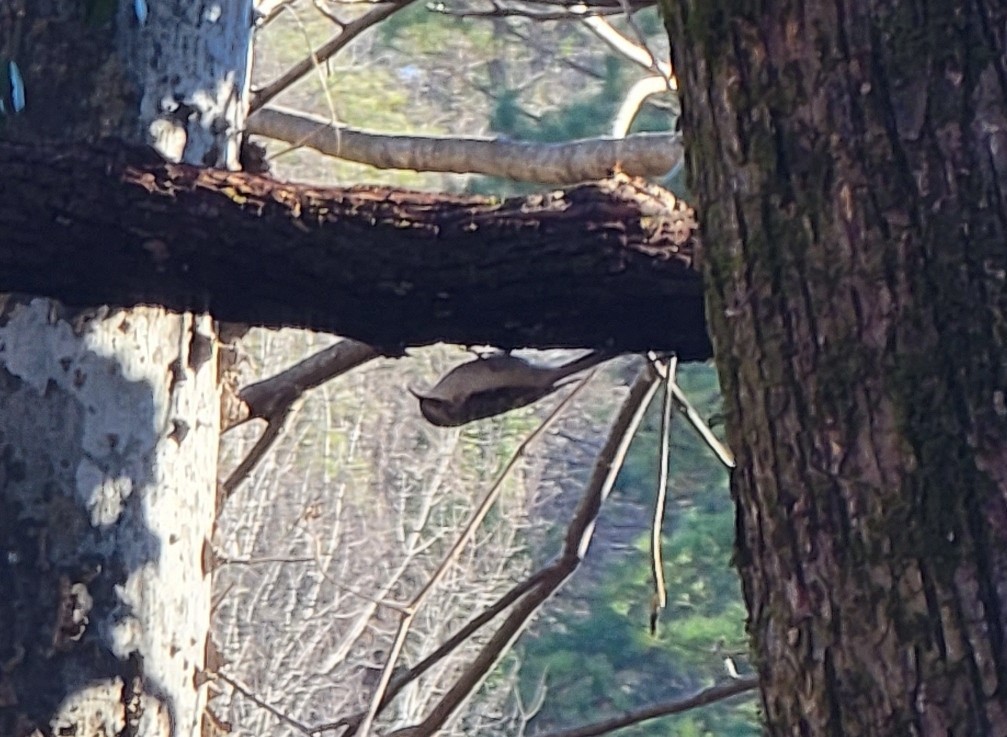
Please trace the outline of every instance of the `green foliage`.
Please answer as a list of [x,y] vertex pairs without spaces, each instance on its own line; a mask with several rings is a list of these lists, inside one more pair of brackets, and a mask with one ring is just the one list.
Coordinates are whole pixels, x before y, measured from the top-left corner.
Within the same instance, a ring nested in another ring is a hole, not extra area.
[[[744,610],[736,574],[730,567],[735,518],[724,471],[682,418],[673,421],[669,504],[664,527],[664,550],[668,606],[661,616],[656,638],[649,633],[648,622],[652,590],[647,533],[641,530],[631,554],[617,557],[609,549],[589,585],[576,587],[578,599],[562,598],[550,621],[521,642],[522,686],[530,691],[545,672],[548,691],[544,705],[533,725],[533,731],[587,723],[630,709],[679,698],[725,678],[724,658],[730,654],[744,670]],[[731,735],[739,737],[759,734],[753,700],[737,700],[663,720],[653,720],[627,729],[625,735]],[[652,416],[635,442],[616,488],[621,500],[638,506],[638,519],[647,519],[653,498],[658,435],[657,416]],[[713,413],[719,400],[714,369],[704,365],[681,368],[678,382],[706,417]],[[603,510],[599,530],[606,524]]]

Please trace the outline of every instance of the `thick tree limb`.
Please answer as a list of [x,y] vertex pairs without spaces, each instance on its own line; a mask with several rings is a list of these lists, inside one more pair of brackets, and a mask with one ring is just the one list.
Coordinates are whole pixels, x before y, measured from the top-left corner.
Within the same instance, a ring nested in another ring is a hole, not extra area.
[[[683,153],[680,136],[672,133],[643,133],[626,137],[589,139],[558,144],[475,138],[388,135],[333,125],[327,119],[300,112],[271,107],[257,112],[246,123],[247,132],[312,148],[328,155],[385,169],[485,174],[519,181],[555,184],[565,184],[601,179],[618,170],[632,176],[663,176],[681,161]],[[644,96],[654,93],[659,82],[661,91],[668,89],[665,80],[658,79]],[[634,102],[633,116],[643,98]]]
[[53,149],[0,142],[0,290],[49,295],[73,305],[159,304],[172,309],[206,310],[219,319],[269,326],[301,326],[338,333],[390,351],[440,341],[513,347],[603,347],[618,351],[672,350],[687,360],[709,357],[700,278],[692,266],[697,246],[691,209],[663,190],[625,177],[505,202],[482,198],[405,192],[382,188],[327,189],[277,182],[260,176],[163,163],[152,154],[115,145]]

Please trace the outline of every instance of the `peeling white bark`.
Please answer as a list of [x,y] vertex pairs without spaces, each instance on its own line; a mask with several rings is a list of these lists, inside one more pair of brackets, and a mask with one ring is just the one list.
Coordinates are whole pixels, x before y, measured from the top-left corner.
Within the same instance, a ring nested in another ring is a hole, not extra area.
[[142,89],[139,117],[155,146],[167,159],[223,168],[237,169],[239,136],[247,109],[250,74],[253,13],[251,0],[196,0],[185,2],[156,1],[147,3],[147,18],[141,25],[132,1],[121,3],[118,16],[119,40],[125,67]]

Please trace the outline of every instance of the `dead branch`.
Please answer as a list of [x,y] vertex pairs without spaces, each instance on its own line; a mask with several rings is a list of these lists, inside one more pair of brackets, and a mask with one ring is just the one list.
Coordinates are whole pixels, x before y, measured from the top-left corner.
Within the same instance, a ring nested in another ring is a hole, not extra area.
[[379,351],[363,343],[346,339],[318,352],[280,373],[246,387],[237,394],[236,420],[221,429],[225,432],[253,418],[261,418],[267,420],[267,426],[253,446],[220,487],[224,499],[230,496],[255,468],[278,438],[301,400],[305,392],[380,355]]
[[[671,387],[677,407],[683,414],[700,436],[703,441],[713,452],[718,459],[726,468],[731,469],[735,468],[735,461],[732,451],[722,442],[717,438],[708,424],[694,407],[679,386],[673,381]],[[655,368],[661,376],[665,376],[662,366],[654,361]]]
[[324,118],[281,108],[271,107],[257,112],[246,121],[248,132],[311,148],[331,156],[385,169],[483,174],[520,181],[556,184],[567,184],[602,179],[617,170],[631,176],[656,177],[665,175],[683,158],[681,135],[674,133],[644,133],[626,137],[588,139],[558,144],[533,143],[507,140],[432,136],[404,136],[373,133],[342,126],[334,126]]
[[658,385],[654,375],[649,369],[644,371],[634,384],[615,421],[596,464],[582,500],[569,524],[562,554],[547,576],[515,604],[512,610],[462,674],[421,723],[392,733],[396,737],[428,737],[441,728],[450,717],[470,696],[529,621],[537,610],[577,568],[587,551],[601,506],[614,484],[617,473],[623,462],[631,440]]
[[673,393],[671,388],[674,383],[677,366],[677,360],[673,357],[663,364],[665,371],[662,382],[664,388],[662,405],[659,452],[659,470],[651,528],[651,561],[654,592],[651,605],[650,628],[652,636],[657,634],[657,624],[660,613],[666,606],[667,595],[663,564],[662,531],[665,517],[670,457],[670,442],[673,400]]
[[282,434],[287,422],[288,418],[295,414],[299,402],[289,404],[279,413],[270,417],[266,427],[253,446],[235,468],[219,486],[218,495],[218,504],[231,496],[234,492],[255,468],[275,442]]
[[462,551],[474,537],[475,533],[495,503],[503,487],[504,480],[509,477],[516,465],[524,456],[529,446],[550,427],[572,401],[580,393],[593,376],[593,372],[577,385],[518,447],[500,473],[480,504],[473,513],[455,542],[433,574],[406,608],[406,614],[401,620],[386,663],[369,707],[356,732],[359,737],[367,737],[370,726],[381,707],[394,670],[397,658],[404,644],[414,618],[426,599],[455,562]]
[[659,717],[682,713],[686,711],[721,701],[753,690],[758,687],[758,678],[753,676],[736,680],[710,687],[686,698],[653,705],[629,712],[623,715],[599,722],[567,730],[546,733],[537,737],[596,737],[628,726]]
[[217,672],[215,676],[261,708],[265,710],[282,722],[287,724],[303,734],[311,736],[317,732],[308,726],[298,721],[260,698],[249,688],[241,684],[233,678],[222,672]]
[[604,42],[614,51],[628,60],[642,67],[652,73],[663,77],[668,80],[673,90],[678,88],[674,80],[673,71],[669,62],[657,60],[647,47],[641,42],[634,42],[616,29],[607,19],[595,16],[584,16],[583,22],[598,38]]
[[249,107],[250,114],[261,108],[288,87],[337,53],[363,32],[410,4],[414,0],[398,0],[395,2],[377,5],[374,9],[343,25],[339,33],[295,65],[274,81],[258,89],[253,93]]
[[223,430],[229,430],[251,419],[258,418],[269,420],[279,417],[299,398],[306,392],[379,356],[379,352],[369,345],[350,339],[344,339],[314,354],[283,371],[261,381],[249,385],[238,391],[238,398],[244,408],[241,420],[227,425]]
[[[612,126],[612,135],[618,138],[625,136],[629,131],[644,102],[651,96],[664,93],[672,89],[667,79],[658,75],[652,75],[639,80],[632,85],[625,95],[619,107]],[[665,174],[672,170],[668,169]]]
[[507,6],[497,2],[492,2],[492,9],[479,11],[475,10],[455,8],[449,6],[443,2],[428,3],[427,7],[430,11],[456,17],[479,18],[518,17],[536,21],[551,21],[562,20],[578,21],[583,19],[586,15],[619,15],[623,13],[622,8],[608,7],[593,7],[578,5],[556,11],[537,11],[521,6]]

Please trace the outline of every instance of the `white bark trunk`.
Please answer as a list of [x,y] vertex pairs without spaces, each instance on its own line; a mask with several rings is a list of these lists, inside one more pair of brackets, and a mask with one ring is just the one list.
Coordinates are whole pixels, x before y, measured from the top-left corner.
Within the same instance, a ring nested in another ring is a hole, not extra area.
[[[0,542],[4,547],[0,576],[0,733],[113,734],[190,737],[201,734],[207,693],[202,677],[210,617],[210,576],[203,563],[214,522],[219,414],[216,354],[212,321],[206,316],[169,314],[159,308],[76,313],[44,300],[0,299]],[[8,127],[11,136],[46,135],[53,124],[53,88],[68,87],[83,74],[94,87],[66,100],[66,130],[152,141],[166,157],[199,164],[235,166],[246,104],[251,30],[251,0],[228,2],[173,0],[141,3],[123,0],[111,18],[85,17],[81,2],[54,2],[51,10],[17,0],[22,11],[0,16],[0,55],[18,59],[26,74],[27,109]],[[132,100],[136,108],[123,126],[114,125],[113,106],[103,119],[86,101],[106,95],[110,101]],[[49,64],[54,49],[66,49],[62,65]],[[26,32],[14,35],[3,24],[10,17]],[[42,65],[52,86],[43,87]]]

